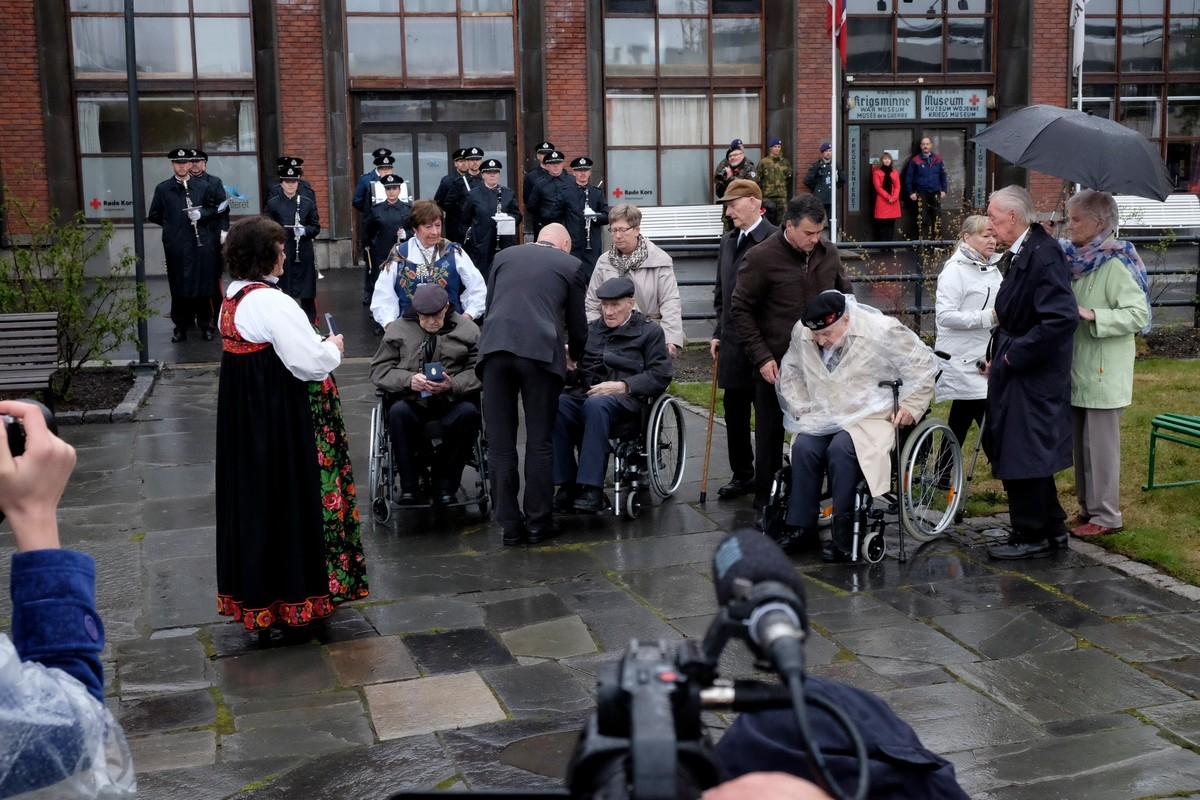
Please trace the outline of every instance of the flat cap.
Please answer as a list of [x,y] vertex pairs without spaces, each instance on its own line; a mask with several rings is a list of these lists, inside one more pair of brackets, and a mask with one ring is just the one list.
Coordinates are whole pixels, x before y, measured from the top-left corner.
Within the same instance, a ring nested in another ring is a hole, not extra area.
[[417,286],[413,294],[411,306],[419,314],[431,315],[442,311],[447,305],[449,301],[448,294],[445,288],[436,283],[424,283]]
[[755,181],[744,179],[736,179],[729,183],[723,196],[717,199],[722,203],[745,197],[754,197],[761,200],[762,196],[761,189]]
[[612,300],[630,297],[633,297],[635,293],[635,286],[633,280],[628,277],[614,277],[607,280],[598,287],[597,292],[598,299],[605,300]]

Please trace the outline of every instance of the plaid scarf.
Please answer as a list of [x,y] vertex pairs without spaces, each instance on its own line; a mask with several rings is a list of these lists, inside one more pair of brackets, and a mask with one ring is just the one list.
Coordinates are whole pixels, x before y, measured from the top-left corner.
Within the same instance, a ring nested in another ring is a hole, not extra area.
[[615,247],[612,251],[611,261],[619,276],[624,276],[641,266],[646,260],[648,256],[648,248],[645,238],[639,234],[636,247],[629,255],[623,255]]

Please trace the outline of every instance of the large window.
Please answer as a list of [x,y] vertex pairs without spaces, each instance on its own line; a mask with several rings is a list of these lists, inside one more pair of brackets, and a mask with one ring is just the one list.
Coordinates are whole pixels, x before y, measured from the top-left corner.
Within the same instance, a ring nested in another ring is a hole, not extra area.
[[[229,193],[234,214],[259,212],[256,126],[249,0],[140,0],[135,5],[134,27],[139,77],[138,113],[144,162],[143,197],[149,197],[155,185],[170,174],[165,152],[178,147],[198,147],[209,155],[209,171],[223,179]],[[132,211],[129,103],[126,82],[126,42],[122,0],[71,0],[72,61],[83,209],[90,218],[128,219]]]
[[[1159,147],[1180,190],[1200,191],[1200,0],[1090,0],[1086,7],[1085,29],[1083,109],[1114,120],[1140,132]],[[1072,96],[1078,91],[1078,83],[1072,82]]]
[[606,175],[612,202],[631,202],[643,205],[705,204],[713,200],[713,172],[733,139],[742,139],[747,157],[756,162],[761,153],[763,68],[762,9],[760,0],[606,0],[604,23],[605,118],[607,141]]
[[872,75],[882,78],[915,75],[943,75],[968,74],[975,80],[980,74],[993,72],[993,0],[847,0],[847,73]]
[[351,78],[399,78],[415,81],[441,81],[456,84],[493,82],[497,76],[509,78],[515,75],[515,33],[513,0],[346,0],[348,70]]

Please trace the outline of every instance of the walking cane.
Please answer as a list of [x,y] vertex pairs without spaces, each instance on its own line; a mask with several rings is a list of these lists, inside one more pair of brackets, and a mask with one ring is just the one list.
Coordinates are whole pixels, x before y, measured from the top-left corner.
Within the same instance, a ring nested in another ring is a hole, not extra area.
[[717,388],[717,378],[719,359],[719,349],[713,359],[713,374],[711,386],[705,455],[703,467],[700,504],[706,503],[708,473],[711,450]]

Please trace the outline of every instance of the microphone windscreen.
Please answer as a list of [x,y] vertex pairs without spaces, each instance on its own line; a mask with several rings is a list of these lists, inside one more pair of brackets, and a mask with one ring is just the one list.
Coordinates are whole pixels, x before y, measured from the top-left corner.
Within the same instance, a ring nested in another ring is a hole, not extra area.
[[728,535],[718,546],[714,554],[713,565],[714,583],[718,604],[725,607],[732,597],[734,580],[744,578],[753,584],[769,581],[777,582],[790,588],[803,603],[804,599],[803,585],[793,564],[781,548],[767,536],[755,530],[741,529]]

